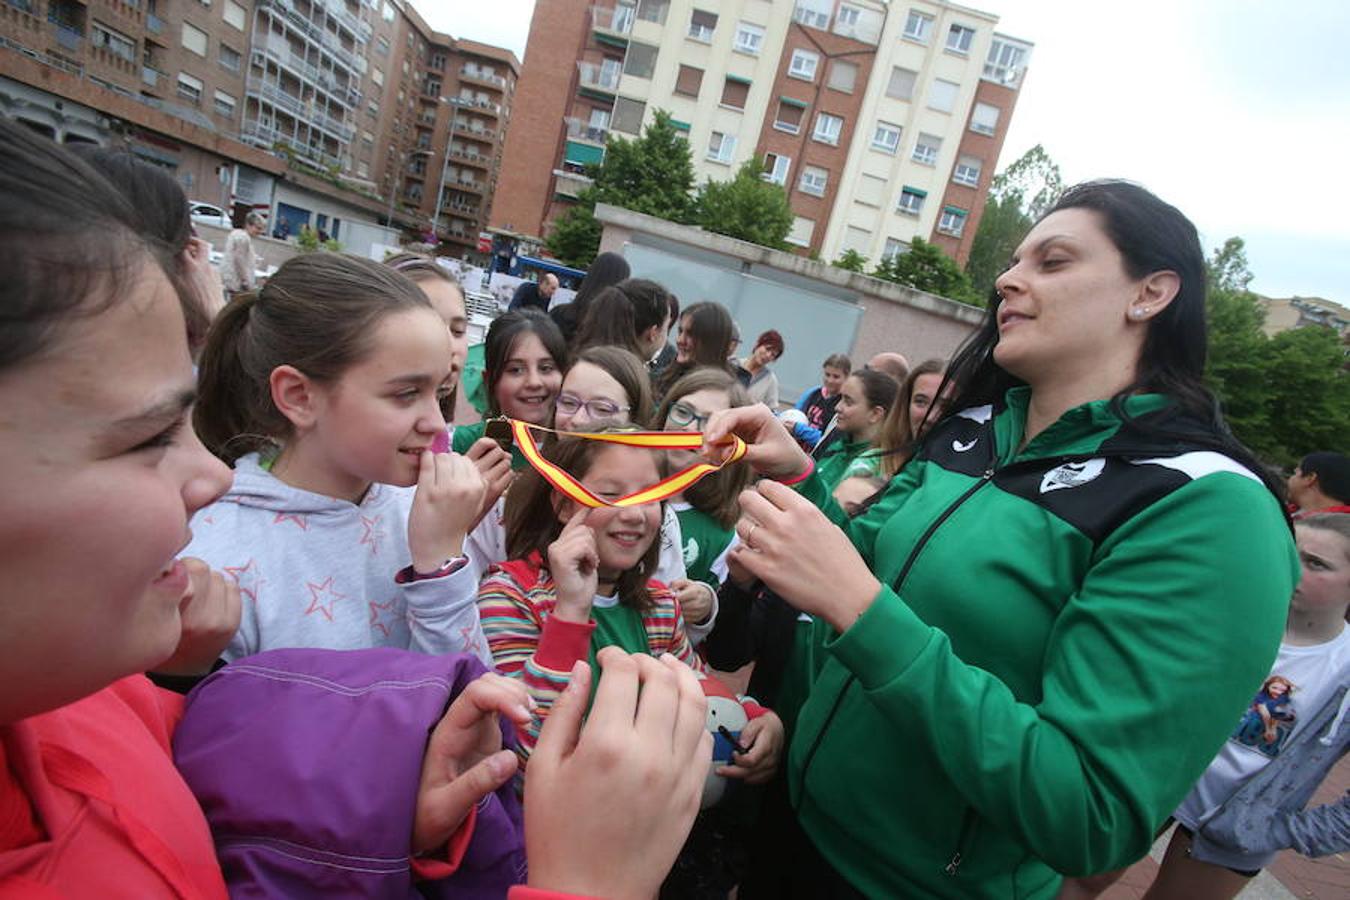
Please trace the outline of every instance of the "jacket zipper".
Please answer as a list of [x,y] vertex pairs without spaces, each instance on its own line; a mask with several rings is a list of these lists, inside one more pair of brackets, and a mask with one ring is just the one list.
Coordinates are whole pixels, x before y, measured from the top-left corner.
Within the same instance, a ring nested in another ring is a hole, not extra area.
[[[991,467],[984,472],[977,481],[957,498],[925,531],[915,545],[899,573],[892,583],[893,590],[898,594],[901,586],[919,554],[935,532],[957,509],[977,491],[992,479],[996,471]],[[855,676],[850,674],[836,696],[830,711],[805,758],[802,768],[801,783],[803,787],[815,754]]]
[[956,877],[963,860],[965,851],[967,847],[976,822],[976,813],[972,807],[967,807],[964,813],[955,852],[944,869],[946,876]]

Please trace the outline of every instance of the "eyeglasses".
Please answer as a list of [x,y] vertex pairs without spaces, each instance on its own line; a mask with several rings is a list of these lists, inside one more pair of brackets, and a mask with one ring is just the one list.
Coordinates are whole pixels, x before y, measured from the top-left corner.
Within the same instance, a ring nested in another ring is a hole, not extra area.
[[607,399],[599,398],[584,400],[574,395],[562,393],[555,399],[555,407],[557,411],[569,416],[573,416],[580,410],[584,409],[590,419],[599,419],[612,418],[631,409],[627,406],[620,406]]
[[700,415],[696,409],[678,400],[670,408],[667,418],[674,425],[686,428],[692,425],[701,432],[713,414]]

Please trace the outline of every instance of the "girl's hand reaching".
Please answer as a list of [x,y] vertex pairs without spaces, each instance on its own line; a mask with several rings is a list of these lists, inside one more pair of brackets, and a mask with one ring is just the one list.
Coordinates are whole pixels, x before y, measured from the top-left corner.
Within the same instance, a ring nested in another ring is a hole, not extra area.
[[478,469],[466,457],[452,453],[435,454],[426,450],[421,457],[418,481],[408,521],[408,540],[414,571],[425,574],[439,570],[447,561],[462,555],[464,538],[479,516],[487,486]]
[[559,536],[548,548],[548,566],[556,584],[557,601],[554,614],[564,621],[583,623],[589,622],[593,599],[598,589],[598,574],[599,560],[594,533],[586,522],[590,510],[581,510],[574,513],[565,525]]

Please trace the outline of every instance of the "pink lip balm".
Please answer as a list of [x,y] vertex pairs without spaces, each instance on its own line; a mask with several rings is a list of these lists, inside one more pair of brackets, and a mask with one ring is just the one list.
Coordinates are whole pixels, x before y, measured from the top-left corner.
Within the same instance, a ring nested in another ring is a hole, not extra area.
[[448,431],[442,431],[435,436],[430,446],[431,452],[438,454],[450,452],[451,448],[451,440]]

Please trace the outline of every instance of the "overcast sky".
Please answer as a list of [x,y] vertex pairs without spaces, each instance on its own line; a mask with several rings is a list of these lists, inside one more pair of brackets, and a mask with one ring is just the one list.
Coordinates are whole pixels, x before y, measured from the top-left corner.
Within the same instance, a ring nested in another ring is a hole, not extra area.
[[[1000,169],[1037,143],[1043,144],[1070,183],[1094,177],[1126,177],[1144,184],[1193,218],[1208,249],[1237,234],[1246,239],[1255,290],[1270,296],[1321,296],[1350,307],[1350,173],[1344,167],[1350,153],[1350,3],[1328,0],[1275,3],[1252,0],[1143,0],[1113,4],[1067,0],[969,0],[968,5],[1000,15],[999,31],[1036,44],[1000,162]],[[414,4],[436,30],[513,49],[523,60],[533,1],[414,0]]]

